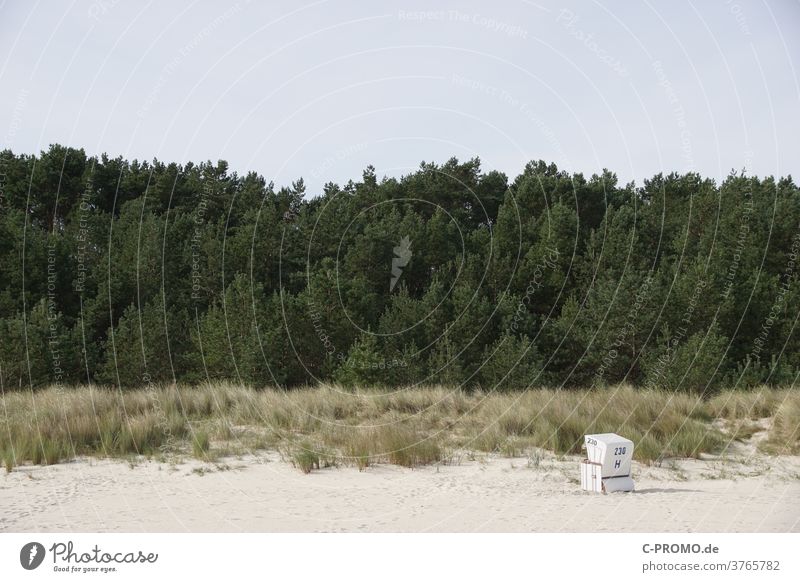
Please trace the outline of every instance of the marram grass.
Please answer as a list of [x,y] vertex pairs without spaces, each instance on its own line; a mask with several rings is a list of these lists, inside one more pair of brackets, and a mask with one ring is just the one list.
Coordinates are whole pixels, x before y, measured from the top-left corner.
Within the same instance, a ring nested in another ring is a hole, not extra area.
[[448,461],[456,451],[482,451],[517,457],[539,448],[562,454],[579,454],[585,432],[617,432],[636,442],[635,459],[649,463],[672,457],[695,457],[724,450],[734,438],[750,437],[753,430],[722,431],[719,420],[742,427],[742,423],[769,418],[769,431],[761,445],[764,452],[775,454],[800,453],[800,391],[765,388],[747,392],[723,392],[708,401],[696,396],[618,386],[589,391],[537,389],[518,393],[466,392],[440,385],[387,392],[369,389],[347,390],[331,385],[285,391],[273,389],[260,390],[222,381],[193,387],[173,385],[126,391],[90,386],[7,393],[0,398],[0,457],[7,472],[24,463],[53,464],[83,455],[112,457],[129,456],[192,455],[203,460],[262,449],[279,450],[303,472],[334,464],[353,465],[363,470],[376,463],[390,463],[408,467]]

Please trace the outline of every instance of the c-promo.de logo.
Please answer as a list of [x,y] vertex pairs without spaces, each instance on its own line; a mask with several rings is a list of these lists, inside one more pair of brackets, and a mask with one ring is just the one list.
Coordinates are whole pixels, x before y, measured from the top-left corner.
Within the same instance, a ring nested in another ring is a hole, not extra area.
[[45,549],[43,545],[37,542],[29,542],[23,546],[20,552],[20,562],[23,568],[27,570],[33,570],[40,566],[44,559],[45,555]]

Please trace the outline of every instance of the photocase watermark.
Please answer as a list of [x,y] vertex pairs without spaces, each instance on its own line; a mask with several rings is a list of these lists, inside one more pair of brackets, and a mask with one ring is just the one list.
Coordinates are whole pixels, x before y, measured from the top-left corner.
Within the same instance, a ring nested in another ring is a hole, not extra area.
[[73,288],[76,293],[83,294],[85,290],[85,286],[88,267],[87,253],[89,234],[89,226],[87,217],[91,209],[93,190],[93,178],[94,164],[81,195],[78,207],[78,229],[76,237],[77,241],[75,257],[77,264],[77,272],[76,277],[73,282]]
[[528,35],[528,31],[523,27],[477,13],[463,13],[457,10],[449,10],[448,15],[450,20],[460,22],[474,24],[489,30],[493,32],[500,33],[512,38],[520,38],[527,39]]
[[5,143],[7,144],[14,140],[21,125],[23,117],[22,116],[24,111],[27,107],[27,100],[29,93],[28,89],[22,88],[18,93],[14,108],[12,109],[11,121],[5,137]]
[[[15,105],[12,111],[11,121],[4,137],[3,144],[3,149],[10,150],[19,129],[22,123],[23,113],[27,106],[28,90],[23,89],[19,91]],[[9,150],[8,156],[5,152],[0,152],[0,211],[5,206],[5,188],[7,177],[6,166],[11,162],[6,157],[13,157]]]
[[152,380],[151,376],[146,371],[142,376],[142,381],[145,385],[145,391],[152,402],[153,410],[157,419],[157,427],[161,430],[165,437],[163,442],[160,446],[161,452],[166,453],[172,450],[175,440],[170,424],[161,402],[158,391]]
[[446,20],[447,11],[443,10],[427,11],[411,11],[399,10],[397,16],[399,20],[406,21],[442,21]]
[[529,105],[506,90],[479,80],[453,74],[450,81],[454,84],[478,92],[483,93],[520,112],[524,118],[534,125],[545,139],[552,147],[556,153],[557,160],[561,164],[568,164],[569,160],[555,132]]
[[668,102],[672,107],[673,115],[680,133],[681,149],[683,157],[686,161],[686,167],[687,171],[692,171],[694,167],[693,153],[691,141],[691,133],[687,125],[685,111],[669,79],[664,71],[660,61],[656,61],[651,64],[657,76],[659,85],[664,89]]
[[327,355],[332,357],[336,355],[338,352],[337,348],[324,326],[324,322],[322,316],[313,299],[309,298],[307,303],[309,310],[309,316],[316,335],[323,346]]
[[[158,77],[147,95],[143,104],[136,112],[140,120],[145,118],[154,104],[158,101],[160,95],[169,80],[179,68],[187,57],[202,43],[209,39],[217,29],[241,11],[241,3],[236,3],[230,7],[195,34],[190,41],[180,48],[177,52],[162,69]],[[107,7],[102,12],[107,12]]]
[[619,351],[624,345],[629,336],[635,333],[636,325],[640,312],[649,297],[649,289],[652,282],[652,276],[648,274],[639,289],[635,297],[635,301],[632,307],[627,314],[624,326],[618,333],[612,345],[607,351],[593,377],[592,387],[602,383],[607,369],[612,365],[619,355]]
[[657,383],[663,376],[665,372],[675,359],[677,349],[680,344],[685,338],[688,332],[688,327],[692,320],[694,314],[707,283],[704,279],[700,279],[695,286],[692,296],[684,312],[680,321],[682,325],[678,328],[677,332],[668,339],[665,352],[659,356],[653,369],[647,376],[645,387],[647,389],[657,389]]
[[59,391],[64,378],[64,371],[61,364],[62,360],[61,353],[61,339],[58,324],[60,317],[56,300],[57,267],[56,242],[55,236],[51,236],[47,248],[47,287],[46,304],[48,327],[48,350],[50,354],[53,374],[53,381]]
[[33,570],[39,567],[43,561],[46,553],[43,544],[36,542],[29,542],[23,546],[20,552],[20,565],[26,570]]
[[399,368],[407,368],[408,365],[405,359],[399,359],[395,358],[391,359],[381,359],[377,361],[367,362],[360,362],[351,357],[348,357],[341,361],[341,367],[359,370],[389,370]]
[[45,549],[44,545],[38,542],[29,542],[22,546],[19,557],[21,566],[26,570],[33,570],[42,565],[49,551],[52,561],[52,568],[53,572],[76,573],[106,573],[119,571],[117,566],[121,564],[155,564],[159,557],[159,553],[140,551],[105,551],[96,544],[91,548],[85,551],[76,550],[75,544],[71,540],[66,542],[55,542],[49,549]]
[[730,13],[732,14],[738,26],[741,33],[746,36],[751,36],[752,34],[741,6],[736,2],[732,0],[726,0],[726,5],[728,5]]
[[100,21],[100,17],[106,14],[118,4],[121,0],[97,0],[91,4],[87,12],[88,17],[98,22]]
[[[339,366],[356,369],[367,369],[382,370],[394,368],[404,368],[408,366],[404,359],[382,359],[378,361],[371,362],[367,365],[354,360],[338,348],[326,327],[322,308],[312,299],[308,297],[307,302],[308,315],[315,333],[323,348],[327,358],[338,360]],[[389,292],[392,292],[402,276],[403,270],[409,263],[413,255],[411,248],[412,243],[409,236],[404,236],[393,249],[394,256],[391,262],[391,271],[389,285]]]
[[400,241],[398,245],[393,248],[394,257],[391,262],[391,274],[389,286],[390,293],[391,293],[402,275],[402,269],[407,266],[411,259],[413,254],[411,250],[411,242],[409,237],[405,236]]
[[792,245],[788,254],[788,259],[786,267],[780,278],[780,284],[779,288],[768,315],[762,324],[759,334],[754,341],[754,345],[749,357],[750,360],[759,360],[772,328],[781,312],[785,309],[785,297],[791,286],[800,253],[800,234],[796,234],[792,240]]
[[515,333],[519,330],[519,326],[526,312],[531,300],[537,291],[543,287],[544,283],[542,279],[546,270],[555,270],[559,264],[557,262],[560,255],[556,247],[547,249],[547,254],[534,268],[533,274],[526,288],[524,297],[518,303],[509,326],[510,330]]
[[561,9],[555,21],[566,28],[570,35],[580,42],[602,62],[622,77],[627,77],[629,73],[626,68],[619,59],[613,56],[600,46],[594,37],[594,33],[588,33],[576,26],[580,19],[580,16],[567,9]]
[[192,284],[191,299],[196,301],[203,298],[202,292],[202,277],[200,263],[202,255],[201,250],[201,245],[203,238],[203,232],[202,228],[205,223],[205,216],[207,211],[209,199],[215,194],[213,180],[209,179],[204,181],[197,208],[194,218],[194,231],[190,241],[191,263],[191,280]]
[[362,142],[353,144],[341,149],[334,153],[325,157],[321,164],[312,169],[310,173],[311,177],[316,180],[323,176],[327,175],[330,170],[339,163],[367,149],[368,146],[366,142]]
[[324,324],[324,320],[319,308],[313,300],[309,298],[307,302],[308,306],[309,315],[314,331],[323,347],[326,355],[330,358],[337,360],[340,367],[361,370],[383,370],[397,368],[406,368],[408,365],[405,359],[383,359],[367,363],[363,363],[339,350],[333,340],[330,336]]
[[6,158],[12,154],[9,153],[7,157],[6,152],[0,152],[0,211],[4,210],[5,204],[5,187],[7,179],[7,174],[5,168],[8,163]]
[[445,22],[457,22],[471,24],[484,28],[492,32],[503,34],[509,37],[527,39],[529,31],[521,26],[478,13],[468,13],[453,9],[454,10],[414,11],[399,10],[397,16],[398,20],[424,22],[436,21]]
[[743,205],[743,213],[740,221],[739,232],[731,263],[726,274],[724,285],[721,295],[723,299],[727,298],[730,294],[733,288],[734,280],[738,271],[741,260],[741,256],[745,249],[745,243],[750,230],[749,222],[754,209],[754,204],[749,192],[746,192],[747,199]]

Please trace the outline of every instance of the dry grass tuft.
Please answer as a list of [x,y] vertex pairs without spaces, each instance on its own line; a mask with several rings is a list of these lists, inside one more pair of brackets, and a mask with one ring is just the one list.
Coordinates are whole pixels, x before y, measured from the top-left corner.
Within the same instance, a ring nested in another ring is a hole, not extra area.
[[800,393],[787,391],[783,399],[778,406],[774,416],[774,420],[767,439],[762,447],[765,451],[782,454],[795,454],[800,453]]
[[789,390],[778,390],[765,387],[749,391],[729,391],[718,394],[708,402],[708,408],[713,417],[734,420],[750,419],[755,420],[773,416],[781,402],[793,391]]
[[8,393],[0,398],[0,456],[8,473],[21,463],[49,464],[82,455],[121,456],[184,453],[210,461],[212,436],[215,455],[268,448],[286,450],[288,458],[304,472],[335,463],[351,464],[362,470],[382,461],[408,467],[441,462],[448,458],[448,451],[481,451],[520,457],[544,448],[561,455],[580,453],[585,432],[617,432],[635,441],[635,459],[654,463],[668,457],[693,457],[723,449],[728,438],[711,421],[724,418],[729,426],[737,426],[735,438],[751,436],[757,419],[775,417],[763,450],[778,453],[796,453],[800,448],[800,395],[797,391],[765,388],[751,392],[723,392],[708,401],[696,396],[618,386],[590,391],[537,389],[519,393],[469,393],[439,385],[387,392],[368,389],[347,391],[334,384],[288,391],[257,390],[226,381],[193,387],[168,385],[149,390],[118,391],[94,386]]

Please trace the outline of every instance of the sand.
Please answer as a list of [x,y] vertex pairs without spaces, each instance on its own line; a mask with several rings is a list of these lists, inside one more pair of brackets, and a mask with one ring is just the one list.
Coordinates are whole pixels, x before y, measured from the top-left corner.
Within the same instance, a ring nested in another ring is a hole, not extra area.
[[213,464],[189,460],[174,465],[145,459],[134,465],[120,460],[82,459],[52,466],[24,466],[0,477],[0,531],[87,532],[591,532],[800,532],[800,457],[748,455],[743,457],[671,461],[658,468],[634,463],[635,493],[593,494],[579,491],[578,457],[560,459],[546,452],[526,458],[463,455],[449,464],[410,469],[387,465],[372,466],[362,473],[351,467],[331,467],[304,474],[274,454],[225,459]]

